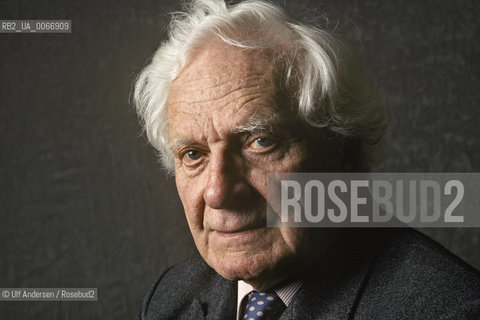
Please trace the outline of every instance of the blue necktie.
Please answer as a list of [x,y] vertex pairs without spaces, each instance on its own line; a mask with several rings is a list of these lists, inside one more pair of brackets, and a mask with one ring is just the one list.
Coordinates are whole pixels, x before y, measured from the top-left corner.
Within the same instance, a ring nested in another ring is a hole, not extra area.
[[253,290],[248,296],[248,301],[245,309],[245,313],[243,319],[248,320],[257,320],[278,319],[278,318],[285,308],[285,305],[278,296],[277,294],[273,293],[260,293]]

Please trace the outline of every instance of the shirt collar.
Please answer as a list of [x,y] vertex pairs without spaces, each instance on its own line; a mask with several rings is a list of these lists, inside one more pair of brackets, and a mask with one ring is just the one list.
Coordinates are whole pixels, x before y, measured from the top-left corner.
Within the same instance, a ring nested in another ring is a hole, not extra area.
[[[299,290],[303,283],[303,280],[296,280],[274,291],[287,307],[292,301],[295,294]],[[237,320],[243,312],[243,310],[240,310],[242,302],[245,296],[255,289],[252,286],[245,282],[240,280],[238,281],[237,298]]]

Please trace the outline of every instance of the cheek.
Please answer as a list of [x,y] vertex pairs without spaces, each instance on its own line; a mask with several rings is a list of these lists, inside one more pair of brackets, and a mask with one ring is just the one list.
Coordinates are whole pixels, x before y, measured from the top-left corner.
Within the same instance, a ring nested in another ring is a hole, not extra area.
[[193,178],[193,180],[185,178],[180,174],[176,174],[176,182],[177,190],[185,212],[188,223],[191,229],[192,233],[202,227],[203,219],[203,210],[204,208],[202,199],[203,199],[202,193],[198,183]]
[[[267,189],[267,175],[270,171],[265,169],[262,165],[262,167],[255,167],[251,168],[246,176],[246,179],[251,187],[262,196],[261,199],[266,199]],[[254,199],[250,200],[254,201]]]
[[185,209],[185,205],[189,203],[188,195],[188,191],[186,179],[183,178],[181,174],[178,173],[178,170],[175,175],[175,179],[177,191],[181,201]]

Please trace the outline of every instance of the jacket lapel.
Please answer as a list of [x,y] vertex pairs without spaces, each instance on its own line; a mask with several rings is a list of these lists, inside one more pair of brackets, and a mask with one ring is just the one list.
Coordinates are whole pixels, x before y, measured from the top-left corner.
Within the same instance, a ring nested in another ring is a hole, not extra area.
[[368,280],[370,269],[375,256],[369,241],[363,242],[361,237],[355,239],[354,243],[339,243],[333,250],[334,254],[328,254],[318,261],[316,270],[312,270],[305,279],[303,285],[297,293],[289,306],[281,316],[280,320],[309,319],[351,319],[356,310],[356,306],[363,293],[364,286]]
[[205,316],[200,302],[198,299],[194,299],[189,307],[180,319],[182,320],[197,319],[205,319]]
[[207,320],[230,319],[235,319],[236,313],[236,305],[237,285],[235,281],[230,281],[223,278],[217,274],[211,286],[210,290],[202,291],[208,293],[203,296],[200,296],[192,301],[188,311],[185,314],[184,319],[203,319]]
[[210,300],[207,312],[206,320],[228,319],[235,319],[236,315],[236,304],[237,286],[235,281],[229,281],[224,279],[219,276],[219,291],[221,294],[217,296]]
[[361,297],[362,285],[367,274],[366,268],[362,268],[355,276],[333,283],[330,281],[312,283],[308,282],[304,284],[297,294],[289,307],[285,311],[280,319],[282,320],[305,319],[349,319],[351,315],[355,312],[355,307],[357,299]]

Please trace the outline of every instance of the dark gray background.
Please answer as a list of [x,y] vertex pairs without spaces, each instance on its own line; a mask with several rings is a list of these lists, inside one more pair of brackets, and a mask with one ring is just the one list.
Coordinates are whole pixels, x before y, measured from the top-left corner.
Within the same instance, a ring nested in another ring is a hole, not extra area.
[[[132,319],[146,289],[161,270],[191,254],[194,250],[172,179],[166,179],[152,150],[141,135],[135,114],[129,102],[132,79],[152,54],[164,36],[169,11],[180,9],[175,1],[0,1],[0,19],[71,19],[74,25],[72,34],[0,34],[0,128],[1,144],[0,287],[98,287],[99,302],[0,302],[0,319]],[[384,149],[384,162],[376,169],[383,171],[480,172],[479,57],[478,28],[479,4],[472,1],[401,1],[397,0],[331,1],[298,1],[302,12],[327,13],[330,28],[339,23],[337,32],[350,39],[363,61],[387,111],[390,129]],[[472,265],[480,268],[480,229],[445,230],[424,230]]]

